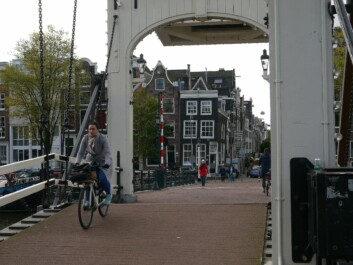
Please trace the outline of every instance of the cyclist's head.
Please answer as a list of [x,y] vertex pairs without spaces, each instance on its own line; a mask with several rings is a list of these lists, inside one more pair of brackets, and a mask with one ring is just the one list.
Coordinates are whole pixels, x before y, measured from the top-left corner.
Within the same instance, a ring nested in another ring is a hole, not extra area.
[[89,136],[93,137],[97,135],[98,131],[98,127],[96,122],[92,121],[93,122],[89,122],[88,131]]

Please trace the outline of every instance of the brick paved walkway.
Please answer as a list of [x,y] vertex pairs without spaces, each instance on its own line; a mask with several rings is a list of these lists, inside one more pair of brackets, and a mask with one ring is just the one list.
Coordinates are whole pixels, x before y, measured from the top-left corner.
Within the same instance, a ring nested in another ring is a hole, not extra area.
[[155,265],[162,264],[203,265],[235,264],[244,265],[261,264],[261,259],[263,248],[266,217],[266,205],[269,200],[261,191],[260,183],[253,179],[245,179],[244,181],[207,183],[205,189],[196,184],[183,187],[170,188],[159,191],[137,193],[138,202],[133,204],[113,204],[107,217],[103,219],[96,212],[91,228],[85,231],[80,227],[77,216],[77,206],[73,205],[32,227],[0,243],[0,253],[1,263],[10,265],[15,264],[29,264],[33,265],[48,264],[98,264]]

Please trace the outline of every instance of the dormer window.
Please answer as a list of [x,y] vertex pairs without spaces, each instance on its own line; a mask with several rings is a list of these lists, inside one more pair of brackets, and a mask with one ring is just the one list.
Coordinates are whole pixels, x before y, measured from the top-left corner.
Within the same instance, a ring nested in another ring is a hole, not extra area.
[[163,78],[159,78],[155,79],[155,90],[160,91],[164,91],[165,89],[165,79]]

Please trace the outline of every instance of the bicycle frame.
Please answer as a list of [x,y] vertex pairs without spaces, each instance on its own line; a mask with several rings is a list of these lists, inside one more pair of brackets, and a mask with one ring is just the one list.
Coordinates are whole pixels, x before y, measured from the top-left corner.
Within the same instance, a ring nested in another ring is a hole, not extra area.
[[271,184],[271,176],[270,174],[266,174],[264,175],[265,181],[265,189],[267,197],[269,195],[269,191]]
[[97,209],[102,217],[106,216],[108,211],[109,205],[104,203],[105,196],[105,192],[102,188],[97,181],[92,180],[88,180],[81,183],[83,187],[80,192],[78,207],[78,211],[79,221],[82,228],[87,229],[89,228],[92,222],[93,218],[93,212]]

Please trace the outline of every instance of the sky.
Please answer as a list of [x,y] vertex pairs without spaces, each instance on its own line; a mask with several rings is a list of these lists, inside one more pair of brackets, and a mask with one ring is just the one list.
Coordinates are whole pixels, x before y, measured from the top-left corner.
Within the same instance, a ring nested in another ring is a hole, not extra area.
[[[226,70],[235,70],[236,76],[236,86],[241,89],[241,94],[248,100],[253,99],[253,115],[264,119],[266,123],[270,124],[270,106],[269,83],[262,79],[262,70],[260,59],[263,49],[268,49],[268,44],[205,45],[172,47],[163,47],[157,36],[153,32],[137,45],[133,55],[143,54],[149,68],[154,69],[159,59],[166,68],[171,70],[180,69],[186,69],[189,63],[192,71],[216,71],[222,68]],[[85,57],[97,64],[99,72],[104,71],[107,59],[107,45],[108,41],[107,30],[107,0],[77,0],[77,8],[75,38],[75,52],[78,57]],[[26,0],[12,1],[0,0],[0,7],[1,12],[0,21],[0,62],[10,62],[14,57],[16,43],[22,39],[28,40],[31,34],[39,31],[39,13],[38,0]],[[42,11],[43,31],[45,32],[48,25],[53,25],[57,31],[61,29],[68,33],[67,37],[71,40],[74,0],[42,0]]]

